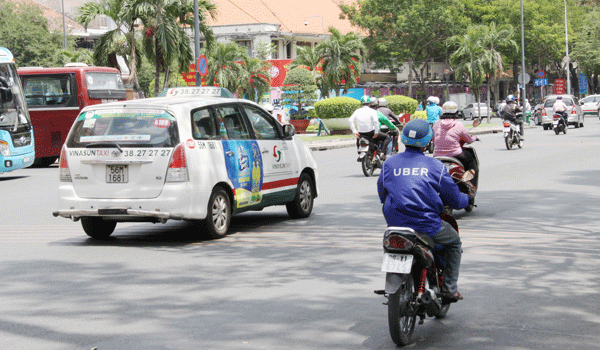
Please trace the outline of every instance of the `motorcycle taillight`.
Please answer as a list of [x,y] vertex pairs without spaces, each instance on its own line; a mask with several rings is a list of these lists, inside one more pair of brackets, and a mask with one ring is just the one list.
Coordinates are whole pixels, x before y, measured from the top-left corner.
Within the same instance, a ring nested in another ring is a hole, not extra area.
[[510,123],[509,122],[505,122],[503,123],[504,127],[510,127]]
[[554,114],[553,119],[559,119],[562,117],[559,115],[555,115]]
[[361,140],[360,142],[360,146],[363,147],[367,147],[369,145],[367,141],[365,140]]
[[411,249],[414,245],[414,243],[408,239],[402,236],[396,235],[391,235],[384,239],[383,245],[385,249],[401,249],[406,250]]

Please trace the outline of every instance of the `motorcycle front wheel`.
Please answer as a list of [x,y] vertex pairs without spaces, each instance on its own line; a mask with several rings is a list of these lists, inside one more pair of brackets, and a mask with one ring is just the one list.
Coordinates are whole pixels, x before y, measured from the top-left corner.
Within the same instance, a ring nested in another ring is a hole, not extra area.
[[373,163],[373,152],[369,152],[363,157],[362,162],[362,170],[365,176],[368,177],[372,176],[375,169],[375,165]]
[[401,275],[403,280],[401,285],[397,292],[388,296],[388,320],[391,338],[398,346],[404,346],[409,344],[413,334],[416,322],[416,292],[413,278],[411,274]]

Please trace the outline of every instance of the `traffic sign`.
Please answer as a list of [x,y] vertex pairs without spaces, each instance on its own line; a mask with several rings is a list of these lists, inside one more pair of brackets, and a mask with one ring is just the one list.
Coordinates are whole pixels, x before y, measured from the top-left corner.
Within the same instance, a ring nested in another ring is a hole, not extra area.
[[543,86],[548,85],[548,79],[546,78],[542,78],[544,79],[534,79],[534,86]]
[[525,84],[529,83],[530,79],[530,76],[526,73],[522,74],[521,73],[518,77],[518,82],[521,84]]
[[581,73],[579,75],[579,93],[582,94],[587,94],[588,87],[587,80],[587,76]]
[[563,79],[555,79],[554,84],[554,94],[558,94],[557,95],[566,93],[565,92],[565,80]]
[[537,77],[540,78],[540,79],[545,77],[545,72],[540,70],[540,71],[537,72]]
[[205,55],[201,55],[198,57],[197,64],[197,70],[200,76],[206,76],[208,73],[208,66],[207,59]]

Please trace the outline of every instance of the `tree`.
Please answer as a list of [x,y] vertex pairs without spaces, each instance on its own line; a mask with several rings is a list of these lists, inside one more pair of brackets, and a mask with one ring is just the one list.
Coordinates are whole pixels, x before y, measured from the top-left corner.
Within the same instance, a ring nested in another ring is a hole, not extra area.
[[360,36],[355,33],[350,33],[343,35],[334,27],[330,27],[329,31],[331,34],[327,40],[319,44],[316,51],[322,60],[322,68],[323,80],[321,94],[325,97],[329,96],[329,90],[335,90],[336,96],[340,96],[340,92],[342,85],[344,88],[344,92],[346,92],[355,85],[357,79],[360,73],[359,65],[362,58],[360,51],[365,49]]
[[[129,69],[129,83],[133,84],[139,93],[141,90],[137,78],[137,71],[140,67],[139,52],[136,42],[135,24],[138,18],[136,0],[108,0],[100,2],[88,2],[79,8],[77,19],[86,29],[92,20],[99,16],[105,16],[109,18],[116,24],[116,28],[103,34],[94,48],[94,60],[97,65],[105,66],[118,67],[117,56],[123,57]],[[131,61],[127,58],[129,54]]]
[[[481,25],[477,27],[480,37],[480,44],[483,48],[483,55],[479,58],[481,59],[483,68],[487,76],[487,106],[491,108],[490,97],[490,89],[491,81],[500,76],[504,71],[504,65],[502,53],[517,49],[517,44],[512,38],[514,34],[514,28],[510,25],[506,25],[499,28],[494,21],[487,25]],[[488,112],[488,123],[491,116]],[[479,109],[479,115],[481,115],[480,107]]]
[[424,63],[436,60],[443,60],[446,49],[446,38],[458,34],[460,29],[466,27],[468,20],[463,14],[464,8],[459,0],[365,0],[348,5],[340,5],[343,14],[347,16],[352,24],[361,28],[367,36],[364,41],[369,53],[369,58],[377,68],[387,68],[395,72],[401,70],[404,63],[408,62],[409,76],[409,95],[412,94],[413,72],[424,87],[426,75]]
[[258,103],[264,94],[269,92],[271,79],[268,70],[272,65],[268,62],[259,58],[246,58],[243,64],[243,75],[239,77],[240,81],[237,92],[238,92],[238,96],[242,96],[248,99]]
[[[1,45],[9,49],[14,55],[16,64],[21,67],[26,66],[54,66],[58,65],[57,57],[56,53],[63,49],[63,38],[62,34],[50,32],[49,27],[48,20],[44,18],[39,8],[22,4],[16,8],[13,3],[0,0],[0,17],[2,21],[0,28],[0,41]],[[74,46],[72,42],[70,46]]]
[[216,41],[210,49],[205,49],[204,53],[207,58],[208,71],[206,78],[207,85],[224,87],[233,92],[237,91],[240,84],[239,78],[245,71],[242,62],[247,56],[246,49],[233,42],[223,44]]
[[[168,78],[170,64],[177,60],[180,73],[187,71],[190,63],[195,59],[190,45],[190,41],[182,26],[184,24],[193,24],[193,15],[191,20],[188,15],[194,12],[194,0],[137,0],[137,12],[146,28],[144,33],[143,44],[146,56],[155,63],[155,94],[158,94],[160,72],[165,69]],[[208,12],[214,19],[216,15],[216,6],[208,0],[199,1],[199,14]],[[203,20],[200,26],[207,41],[207,47],[211,48],[214,37],[210,28],[206,24],[206,16],[198,16]]]
[[297,67],[302,67],[308,69],[313,75],[315,79],[316,84],[321,91],[321,96],[324,97],[327,95],[324,88],[323,83],[322,65],[321,64],[322,58],[318,52],[316,46],[306,46],[298,48],[296,58],[290,63],[288,67],[290,70]]
[[294,101],[298,108],[299,115],[303,106],[312,104],[316,97],[316,92],[317,88],[314,76],[312,75],[310,71],[304,68],[299,67],[292,69],[288,72],[284,81],[283,91],[285,91],[285,98]]
[[578,67],[584,74],[590,78],[588,81],[589,85],[588,91],[591,93],[598,93],[598,77],[600,74],[600,28],[597,23],[600,23],[600,11],[597,9],[587,15],[584,21],[586,25],[582,27],[578,36],[579,40],[574,45],[574,47],[571,53],[572,60],[579,62],[578,63]]
[[476,93],[477,102],[480,103],[480,96],[479,89],[482,84],[485,77],[485,71],[484,62],[481,58],[485,53],[483,46],[481,44],[481,26],[474,26],[468,29],[466,34],[455,36],[448,39],[449,44],[457,48],[450,57],[450,63],[455,69],[457,76],[469,82],[469,84]]

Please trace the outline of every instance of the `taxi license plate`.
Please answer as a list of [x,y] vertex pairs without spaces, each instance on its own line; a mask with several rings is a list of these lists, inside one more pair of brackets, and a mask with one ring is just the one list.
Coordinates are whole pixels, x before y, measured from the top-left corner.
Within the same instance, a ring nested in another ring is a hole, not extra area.
[[381,269],[381,271],[386,272],[398,273],[403,274],[409,274],[411,270],[412,266],[413,259],[413,255],[403,254],[397,254],[385,253]]
[[128,165],[107,165],[106,174],[106,183],[128,183]]

